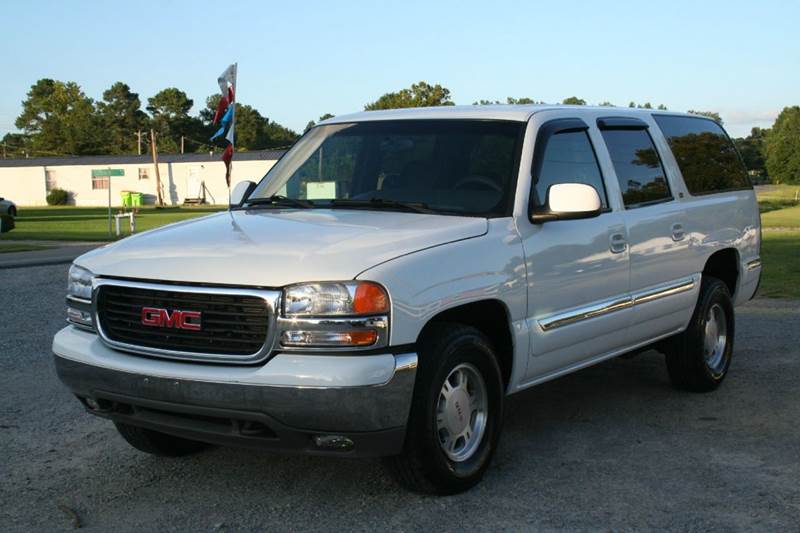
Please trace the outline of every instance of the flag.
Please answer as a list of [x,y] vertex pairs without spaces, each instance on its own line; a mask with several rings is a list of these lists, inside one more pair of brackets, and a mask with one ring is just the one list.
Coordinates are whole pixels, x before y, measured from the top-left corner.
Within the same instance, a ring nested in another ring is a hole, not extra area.
[[221,98],[216,110],[212,124],[220,126],[211,138],[211,142],[223,148],[222,160],[226,167],[226,184],[230,188],[231,167],[234,148],[235,102],[237,64],[232,64],[217,78],[221,93]]

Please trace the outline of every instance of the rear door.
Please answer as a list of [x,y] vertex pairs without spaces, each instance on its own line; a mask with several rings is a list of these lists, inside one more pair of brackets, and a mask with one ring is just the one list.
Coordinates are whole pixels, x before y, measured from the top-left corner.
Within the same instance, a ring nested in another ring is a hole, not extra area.
[[593,186],[602,200],[603,212],[598,217],[576,220],[557,220],[534,225],[527,216],[518,218],[518,229],[523,240],[528,283],[528,314],[532,340],[527,372],[527,384],[533,383],[582,365],[587,361],[620,348],[626,344],[626,333],[629,317],[629,260],[626,231],[622,214],[608,203],[609,193],[595,151],[595,144],[602,141],[598,132],[582,119],[575,117],[547,119],[547,113],[534,115],[534,127],[538,126],[534,148],[530,197],[529,203],[542,207],[549,187],[556,183],[583,183]]
[[629,345],[636,345],[678,330],[685,326],[687,313],[693,306],[698,281],[687,261],[687,252],[690,240],[685,207],[678,197],[683,193],[678,180],[669,180],[654,139],[659,132],[650,132],[650,123],[635,117],[605,117],[597,120],[619,186],[629,238],[631,271],[630,278],[631,295],[634,309],[630,322]]

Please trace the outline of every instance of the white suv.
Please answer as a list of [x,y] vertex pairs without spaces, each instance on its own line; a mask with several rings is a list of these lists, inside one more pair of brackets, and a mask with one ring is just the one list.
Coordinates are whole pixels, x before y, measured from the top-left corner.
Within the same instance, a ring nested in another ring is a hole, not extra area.
[[56,335],[53,345],[58,375],[92,413],[112,420],[124,438],[139,450],[160,455],[181,455],[214,443],[338,456],[384,456],[402,484],[417,490],[442,493],[463,491],[480,480],[497,446],[506,395],[622,354],[654,347],[666,354],[667,371],[675,387],[696,391],[715,390],[730,368],[734,336],[734,306],[753,297],[760,278],[760,224],[756,200],[738,153],[720,125],[703,117],[646,110],[560,106],[477,106],[358,113],[329,120],[308,131],[257,185],[247,181],[236,186],[230,211],[136,235],[79,257],[69,271],[68,326]]

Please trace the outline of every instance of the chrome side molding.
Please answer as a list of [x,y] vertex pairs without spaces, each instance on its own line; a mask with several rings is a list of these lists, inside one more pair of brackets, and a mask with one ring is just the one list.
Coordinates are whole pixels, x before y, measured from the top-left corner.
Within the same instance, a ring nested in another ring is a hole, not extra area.
[[633,297],[629,295],[619,299],[610,300],[573,310],[555,314],[549,316],[538,320],[539,326],[545,331],[551,330],[560,327],[607,314],[633,306]]
[[636,305],[646,303],[692,290],[696,286],[695,278],[684,278],[669,285],[637,292],[620,297],[592,304],[587,306],[553,314],[536,320],[543,331],[547,331],[632,307]]
[[645,303],[684,292],[694,289],[695,281],[691,278],[687,278],[665,288],[652,289],[638,292],[633,294],[633,301],[634,305],[641,303]]

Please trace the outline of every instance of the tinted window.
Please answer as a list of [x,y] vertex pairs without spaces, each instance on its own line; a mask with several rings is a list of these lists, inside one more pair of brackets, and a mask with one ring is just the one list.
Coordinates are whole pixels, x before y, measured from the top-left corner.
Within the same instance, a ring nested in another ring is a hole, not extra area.
[[538,171],[534,171],[534,180],[536,196],[536,205],[540,207],[544,206],[548,189],[551,185],[559,183],[581,183],[590,185],[595,188],[601,199],[602,207],[607,208],[607,200],[602,178],[597,160],[589,138],[585,131],[572,131],[554,134],[550,136],[545,147],[541,167]]
[[355,203],[346,200],[366,202],[356,208],[370,208],[369,201],[420,203],[432,210],[445,213],[485,216],[507,216],[511,211],[518,167],[518,159],[525,122],[462,120],[397,120],[324,125],[313,128],[275,165],[250,198],[268,197],[275,194],[312,201],[316,208],[349,208]]
[[663,200],[671,198],[669,187],[666,180],[665,173],[658,154],[648,133],[645,129],[628,130],[621,129],[601,131],[604,138],[616,172],[625,205],[630,206]]
[[707,119],[687,117],[656,115],[655,119],[669,143],[690,193],[695,194],[704,194],[735,189],[752,188],[744,166],[733,144],[724,131],[717,123]]

